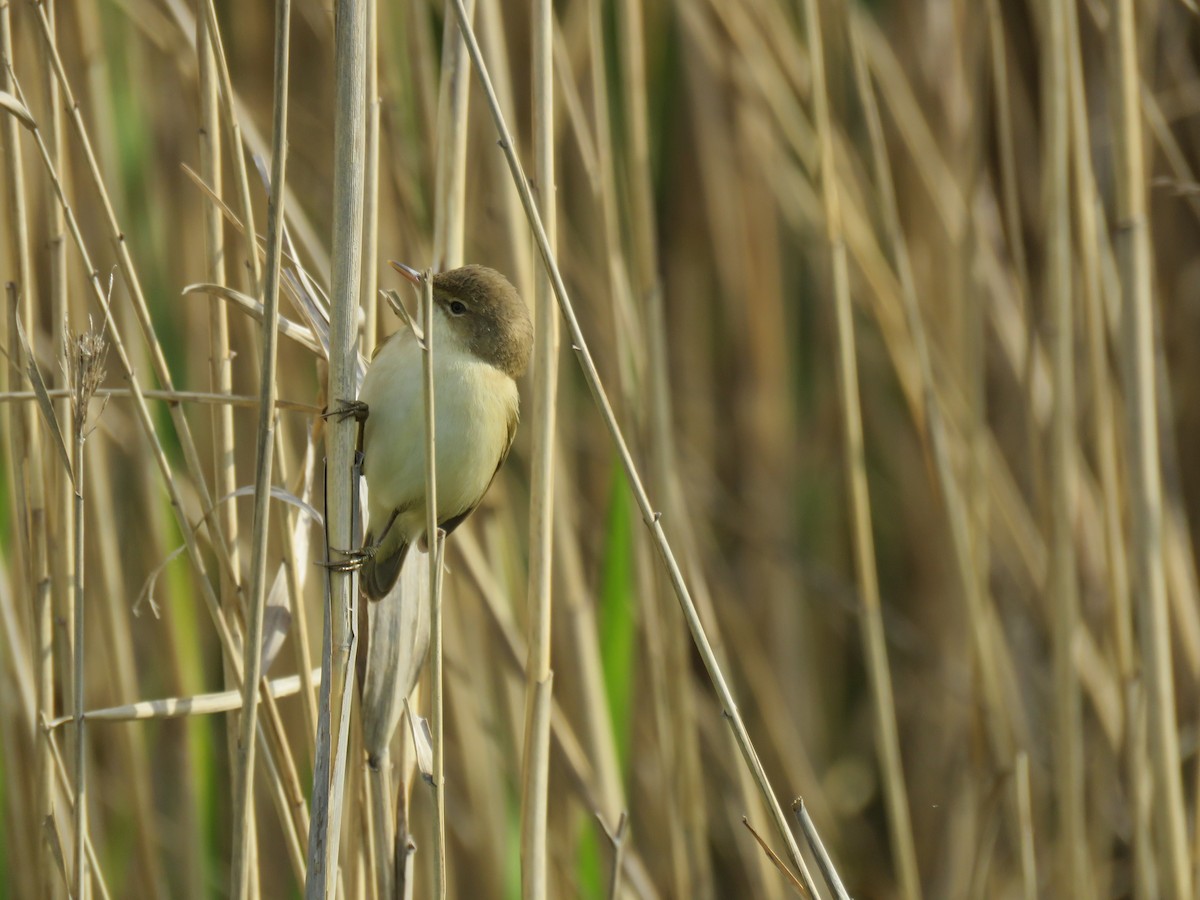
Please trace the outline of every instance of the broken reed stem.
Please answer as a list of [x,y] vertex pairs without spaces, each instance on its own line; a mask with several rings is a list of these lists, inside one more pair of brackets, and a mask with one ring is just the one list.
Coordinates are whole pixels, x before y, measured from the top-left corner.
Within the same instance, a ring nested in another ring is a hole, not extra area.
[[[547,842],[552,684],[551,649],[555,426],[558,373],[558,322],[551,285],[543,271],[538,271],[534,283],[534,336],[532,442],[530,498],[530,536],[527,599],[529,613],[521,808],[521,868],[522,894],[525,900],[543,900],[547,895]],[[532,18],[533,107],[535,167],[541,212],[552,248],[556,245],[553,64],[552,59],[553,12],[551,0],[536,0]]]
[[[792,809],[797,820],[822,873],[836,900],[851,900],[826,850],[817,830],[808,813],[807,808],[802,798],[797,798],[793,803]],[[818,895],[810,888],[810,892],[815,899]]]
[[232,835],[231,897],[246,898],[250,892],[254,818],[253,813],[256,735],[258,723],[259,682],[262,670],[263,623],[266,591],[271,488],[276,412],[278,340],[278,306],[282,249],[284,189],[286,174],[290,39],[290,0],[276,0],[271,178],[271,192],[268,199],[266,279],[264,284],[259,418],[257,438],[251,557],[250,592],[247,602],[247,630],[243,648],[243,702],[236,761]]
[[821,192],[833,274],[839,385],[856,571],[862,602],[860,621],[875,716],[875,742],[882,773],[894,862],[903,895],[908,900],[920,900],[921,888],[900,748],[875,556],[858,379],[855,331],[832,133],[833,127],[826,84],[823,40],[817,0],[806,0],[805,9],[812,66],[815,119],[820,151]]
[[430,559],[429,584],[430,592],[432,657],[431,661],[433,754],[434,822],[434,861],[436,876],[435,898],[443,900],[447,895],[446,826],[445,807],[444,698],[442,646],[443,642],[442,609],[440,594],[443,536],[437,521],[436,427],[433,346],[434,306],[432,269],[427,269],[421,273],[422,292],[423,334],[421,344],[423,351],[423,380],[425,443],[426,532],[425,538]]
[[665,567],[696,645],[743,757],[771,812],[777,830],[787,849],[789,858],[809,885],[811,879],[794,837],[768,779],[716,657],[661,523],[661,516],[651,503],[602,383],[568,294],[525,175],[515,151],[515,145],[501,110],[477,41],[471,27],[464,0],[453,0],[455,12],[500,137],[500,146],[504,153],[569,332],[584,376],[617,452],[634,498]]
[[1164,895],[1180,900],[1193,896],[1177,727],[1170,619],[1163,561],[1163,505],[1153,327],[1153,265],[1150,242],[1139,94],[1141,77],[1133,0],[1113,0],[1110,31],[1115,97],[1113,127],[1116,153],[1117,243],[1123,301],[1124,341],[1120,349],[1124,359],[1130,502],[1133,514],[1132,550],[1138,595],[1139,630],[1155,794],[1152,805],[1157,819],[1156,841],[1164,864],[1160,877]]

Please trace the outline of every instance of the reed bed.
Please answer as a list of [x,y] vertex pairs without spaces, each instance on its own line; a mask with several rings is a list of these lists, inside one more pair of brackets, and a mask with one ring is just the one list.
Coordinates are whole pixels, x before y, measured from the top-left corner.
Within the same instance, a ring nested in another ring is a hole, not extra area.
[[[1199,507],[1200,406],[1192,404],[1200,244],[1198,15],[1192,3],[694,0],[215,3],[211,0],[0,2],[0,276],[6,285],[0,336],[0,894],[18,897],[519,897],[1193,898],[1200,864],[1200,585],[1190,522]],[[539,328],[516,446],[480,510],[405,568],[405,605],[367,609],[353,573],[317,566],[360,542],[353,420],[320,415],[352,397],[370,351],[398,328],[430,329],[421,297],[393,281],[388,258],[428,271],[479,261],[509,274]]]

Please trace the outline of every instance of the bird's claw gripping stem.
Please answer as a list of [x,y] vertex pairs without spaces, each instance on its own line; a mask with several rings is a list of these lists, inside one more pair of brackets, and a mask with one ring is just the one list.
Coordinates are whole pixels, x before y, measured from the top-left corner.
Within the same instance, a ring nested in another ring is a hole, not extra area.
[[345,421],[352,418],[359,423],[365,422],[369,414],[369,406],[365,402],[358,400],[353,401],[339,400],[337,407],[327,410],[322,414],[322,418],[327,420],[332,419],[339,421]]

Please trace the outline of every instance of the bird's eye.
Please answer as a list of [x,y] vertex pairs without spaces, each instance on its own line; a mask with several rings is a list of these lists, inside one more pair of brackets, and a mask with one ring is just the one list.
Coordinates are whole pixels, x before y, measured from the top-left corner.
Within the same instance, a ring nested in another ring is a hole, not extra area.
[[452,314],[456,316],[464,315],[467,311],[467,306],[461,300],[453,300],[449,305],[449,309]]

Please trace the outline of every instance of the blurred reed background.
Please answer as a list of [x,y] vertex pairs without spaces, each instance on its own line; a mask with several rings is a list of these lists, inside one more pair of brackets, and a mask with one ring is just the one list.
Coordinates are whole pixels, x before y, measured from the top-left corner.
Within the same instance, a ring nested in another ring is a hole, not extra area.
[[[473,27],[540,203],[547,160],[555,167],[558,260],[585,336],[754,744],[784,808],[801,795],[851,894],[858,898],[1191,897],[1200,848],[1196,754],[1200,602],[1190,524],[1200,498],[1190,461],[1199,453],[1198,357],[1197,11],[1191,0],[911,0],[614,0],[556,4],[550,48],[553,123],[534,141],[551,97],[537,76],[533,5],[476,0]],[[238,712],[202,714],[204,700],[129,722],[91,721],[78,742],[73,712],[216,693],[236,684],[253,552],[252,500],[214,501],[254,482],[262,333],[240,305],[183,288],[215,281],[262,300],[263,262],[234,220],[266,233],[267,199],[251,157],[270,158],[275,26],[271,4],[216,3],[219,44],[196,32],[210,5],[175,0],[2,3],[0,272],[7,283],[0,376],[0,798],[0,895],[61,897],[80,877],[94,897],[202,897],[228,894],[235,821],[248,828],[252,897],[298,896],[303,890],[316,714],[315,687],[262,703],[255,806],[239,809],[234,783]],[[729,729],[564,332],[552,450],[554,495],[532,474],[536,370],[523,386],[526,416],[513,453],[480,511],[447,542],[444,619],[446,821],[449,894],[461,897],[520,896],[522,824],[537,812],[523,788],[527,643],[545,621],[531,614],[531,506],[552,512],[553,700],[544,891],[550,897],[786,897],[796,893],[742,821],[788,857]],[[378,176],[367,153],[361,351],[401,325],[373,287],[398,287],[387,258],[425,267],[473,260],[505,271],[532,305],[541,264],[474,73],[454,102],[454,2],[379,3],[377,24]],[[285,217],[303,269],[328,290],[332,242],[335,21],[329,2],[293,2]],[[266,558],[272,681],[321,665],[322,537],[292,505],[273,503]],[[320,507],[325,362],[286,336],[278,349],[274,482]],[[378,897],[361,744],[353,724],[341,862],[345,897]],[[412,787],[415,897],[434,893],[433,792],[418,777]],[[28,349],[50,392],[96,380],[98,347],[77,337],[90,327],[109,345],[100,398],[52,394],[63,452],[29,378]]]

